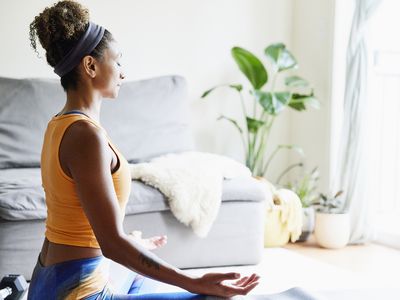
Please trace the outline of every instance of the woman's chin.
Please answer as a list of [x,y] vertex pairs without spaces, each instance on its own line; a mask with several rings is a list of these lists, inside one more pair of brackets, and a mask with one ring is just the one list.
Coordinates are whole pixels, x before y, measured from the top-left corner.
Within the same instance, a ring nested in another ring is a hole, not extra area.
[[109,99],[116,99],[118,97],[119,91],[118,89],[117,91],[115,91],[111,93],[105,95],[102,97]]

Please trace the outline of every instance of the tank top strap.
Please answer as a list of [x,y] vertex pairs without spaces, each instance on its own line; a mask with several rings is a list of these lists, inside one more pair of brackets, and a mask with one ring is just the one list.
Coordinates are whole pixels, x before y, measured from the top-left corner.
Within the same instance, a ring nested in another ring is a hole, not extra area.
[[63,124],[64,129],[66,129],[75,122],[81,120],[85,120],[89,122],[101,130],[105,133],[108,139],[109,139],[109,137],[106,131],[101,125],[101,124],[91,118],[87,115],[79,111],[70,111],[59,116],[58,114],[53,117],[53,120]]

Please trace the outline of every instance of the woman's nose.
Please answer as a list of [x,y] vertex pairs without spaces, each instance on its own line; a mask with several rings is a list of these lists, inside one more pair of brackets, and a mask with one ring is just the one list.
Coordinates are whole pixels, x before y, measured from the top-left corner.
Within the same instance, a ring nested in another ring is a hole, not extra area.
[[123,79],[121,80],[125,79],[125,75],[122,71],[120,74],[120,79]]

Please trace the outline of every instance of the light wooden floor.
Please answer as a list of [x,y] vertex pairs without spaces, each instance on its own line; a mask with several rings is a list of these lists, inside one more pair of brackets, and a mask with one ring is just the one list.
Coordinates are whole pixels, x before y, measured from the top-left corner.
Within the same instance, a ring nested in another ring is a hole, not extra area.
[[[321,248],[316,244],[312,237],[309,242],[289,244],[281,248],[265,248],[261,263],[255,266],[218,267],[214,268],[187,270],[196,275],[208,272],[226,272],[235,271],[243,274],[258,273],[261,277],[259,286],[254,290],[253,294],[265,294],[276,293],[297,286],[313,292],[338,293],[348,292],[349,294],[345,297],[341,294],[328,299],[352,300],[357,299],[367,300],[394,299],[400,299],[400,285],[399,281],[400,269],[400,251],[374,244],[355,246],[348,246],[342,249],[332,250]],[[160,291],[165,292],[176,291],[176,287],[164,287]]]
[[313,236],[306,243],[292,243],[283,247],[289,250],[305,256],[355,273],[375,279],[377,283],[400,287],[399,277],[400,275],[400,251],[396,249],[373,243],[365,245],[350,245],[341,249],[325,249],[318,246]]

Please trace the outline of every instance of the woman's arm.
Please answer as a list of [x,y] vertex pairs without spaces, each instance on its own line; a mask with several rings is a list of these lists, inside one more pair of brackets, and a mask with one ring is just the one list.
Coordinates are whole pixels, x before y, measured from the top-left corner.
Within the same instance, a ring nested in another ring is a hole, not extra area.
[[73,124],[68,128],[62,143],[64,153],[68,153],[64,160],[69,171],[76,184],[78,195],[86,215],[92,227],[104,255],[109,258],[131,269],[144,275],[163,282],[181,287],[191,292],[211,294],[221,296],[230,296],[238,294],[246,294],[258,283],[256,275],[246,284],[241,283],[233,286],[227,286],[222,283],[223,280],[237,279],[241,276],[235,273],[221,274],[207,274],[199,278],[191,277],[175,267],[168,264],[125,234],[122,225],[122,218],[114,188],[110,168],[112,157],[112,153],[107,140],[102,131],[90,123],[81,121]]

